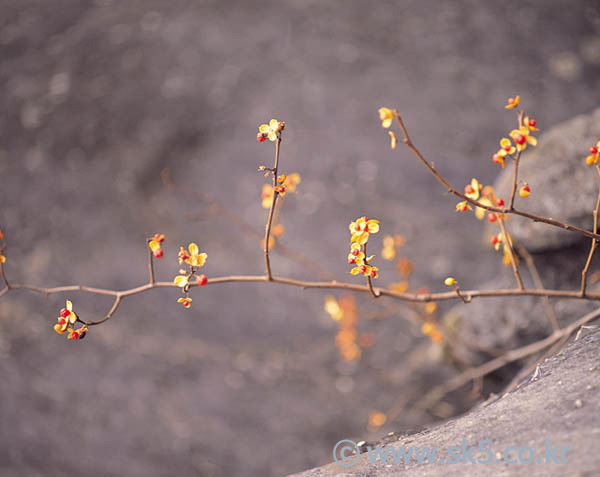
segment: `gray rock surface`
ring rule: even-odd
[[[549,217],[584,228],[592,228],[592,212],[595,206],[600,180],[594,168],[588,167],[585,162],[589,147],[596,144],[600,138],[600,107],[589,114],[583,114],[553,126],[546,131],[542,129],[537,147],[527,147],[522,155],[519,166],[519,180],[525,180],[530,186],[532,191],[530,197],[524,198],[516,197],[514,206],[545,217]],[[541,223],[535,223],[525,217],[511,216],[507,224],[510,228],[510,233],[531,252],[558,249],[583,241],[581,236],[560,228]],[[506,168],[502,171],[494,185],[499,195],[506,198],[510,196],[513,178],[513,166],[510,160]]]
[[[476,343],[479,347],[500,350],[515,348],[546,336],[552,331],[548,310],[543,298],[537,297],[511,297],[507,298],[474,299],[470,304],[456,304],[443,316],[446,324],[458,333],[462,339],[469,343]],[[546,288],[579,290],[582,270],[588,255],[589,243],[582,242],[567,248],[531,255]],[[573,299],[551,299],[550,304],[561,326],[568,322],[571,317],[585,314],[595,307],[596,303]],[[463,346],[462,341],[451,349],[451,355],[463,363],[480,364],[491,357],[490,353]],[[507,288],[517,287],[512,268],[502,266],[496,278],[483,284],[481,289]],[[526,287],[536,287],[523,259],[518,266]],[[600,288],[598,283],[590,279],[586,290],[597,293]],[[597,270],[600,263],[600,256],[595,256],[590,268],[590,275]],[[506,376],[511,370],[503,370],[502,374]]]
[[[437,448],[435,465],[419,464],[414,460],[409,464],[389,462],[372,464],[367,453],[363,451],[355,466],[344,468],[335,463],[296,474],[295,477],[316,477],[335,476],[339,477],[436,476],[479,476],[483,475],[504,476],[572,476],[591,477],[599,474],[598,449],[600,445],[600,362],[598,358],[600,343],[600,330],[584,331],[580,339],[569,344],[559,353],[544,362],[537,373],[532,375],[516,390],[485,406],[480,407],[463,416],[415,435],[398,437],[395,441],[385,439],[385,445]],[[452,465],[438,463],[440,458],[448,458],[447,450],[451,446],[461,446],[465,438],[467,449],[484,440],[491,441],[482,447],[492,450],[494,462],[488,464],[459,463]],[[503,460],[503,453],[510,445],[521,449],[526,446],[532,449],[535,457],[532,463],[509,464]],[[546,438],[551,448],[571,446],[565,453],[564,465],[546,460]],[[488,460],[490,455],[474,451],[469,454],[476,460]],[[510,460],[518,460],[517,450],[512,449],[506,453]],[[524,461],[528,460],[530,451],[524,450],[522,456]],[[558,458],[560,449],[553,453]]]

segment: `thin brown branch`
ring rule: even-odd
[[[283,277],[272,276],[271,281],[264,275],[232,275],[228,276],[209,278],[206,285],[243,282],[271,282],[289,285],[305,289],[339,289],[370,293],[369,287],[365,285],[335,281],[306,281]],[[49,288],[23,284],[17,284],[11,285],[11,290],[22,289],[36,292],[46,295],[76,291],[80,291],[89,293],[125,297],[141,293],[154,288],[179,288],[171,281],[163,282],[147,283],[137,287],[120,291],[96,288],[80,285],[72,285]],[[478,297],[536,296],[546,296],[556,298],[581,299],[592,301],[600,301],[600,294],[594,293],[587,293],[583,298],[579,291],[543,289],[533,289],[529,288],[524,290],[516,289],[469,290],[461,290],[461,295],[468,300]],[[402,293],[374,286],[375,293],[408,302],[423,303],[434,301],[447,301],[459,299],[455,291],[435,293]],[[190,288],[196,287],[196,283],[190,283]]]
[[[586,263],[582,271],[581,288],[581,295],[584,296],[586,292],[587,276],[596,247],[597,243],[596,239],[592,239],[590,250]],[[598,219],[598,215],[600,207],[600,189],[599,189],[596,206],[593,212],[593,232],[596,233],[597,231]],[[600,176],[600,168],[598,165],[596,168]]]
[[[168,169],[164,169],[161,174],[163,182],[170,188],[176,191],[197,199],[208,204],[213,210],[213,214],[222,214],[229,222],[242,231],[257,238],[260,243],[264,238],[264,232],[260,231],[237,214],[230,210],[208,193],[204,192],[177,184],[172,180]],[[271,250],[306,268],[323,280],[333,280],[334,276],[319,264],[300,252],[294,250],[284,245],[278,239]],[[193,220],[199,220],[199,215],[189,217]]]
[[[522,150],[519,150],[514,158],[514,166],[513,179],[511,193],[509,201],[509,207],[508,205],[509,210],[514,210],[514,202],[516,194],[518,178],[518,170],[519,162]],[[518,115],[519,127],[522,123],[524,112],[522,109]]]
[[[513,245],[517,248],[519,255],[523,257],[530,273],[537,289],[541,289],[545,288],[536,266],[535,265],[532,255],[528,252],[524,246],[515,240]],[[554,332],[559,329],[558,319],[548,297],[544,295],[543,300],[547,313]]]
[[[505,243],[509,250],[511,259],[511,264],[519,289],[523,290],[524,286],[518,270],[517,261],[512,242],[512,239],[508,233],[505,225],[503,216],[498,214],[498,221],[501,228]]]
[[[117,309],[121,301],[121,296],[117,295],[110,310],[104,318],[100,320],[95,322],[91,321],[87,322],[88,321],[83,321],[83,323],[87,326],[92,326],[101,324],[109,320],[113,315]]]
[[[148,252],[148,260],[149,278],[149,282],[153,284],[154,283],[156,282],[155,278],[153,262],[153,258],[154,258],[152,250],[148,247],[147,246]],[[150,242],[150,238],[147,242],[148,243]]]
[[[377,291],[377,292],[374,290],[371,277],[367,274],[367,285],[369,290],[371,294],[374,298],[378,298],[381,294],[381,292]],[[363,252],[365,256],[365,262],[367,258],[367,243],[363,244]]]
[[[448,192],[473,205],[489,211],[498,213],[519,215],[530,219],[535,222],[541,222],[574,232],[590,238],[600,239],[600,235],[579,227],[556,220],[552,218],[548,218],[514,208],[513,209],[497,207],[481,203],[468,197],[450,185],[437,171],[433,165],[428,162],[414,145],[409,137],[408,132],[398,112],[399,111],[393,111],[403,135],[403,141],[441,184],[446,188]]]
[[[459,285],[458,287],[457,285],[454,289],[455,292],[458,297],[464,303],[462,304],[467,304],[471,302],[472,297],[470,296],[465,296],[461,293]]]
[[[269,250],[269,242],[275,207],[279,193],[276,190],[279,158],[281,138],[279,132],[278,134],[275,146],[275,159],[274,166],[272,170],[273,180],[273,196],[265,228],[264,247],[264,253],[266,273],[267,280],[272,281],[272,274],[270,265]]]

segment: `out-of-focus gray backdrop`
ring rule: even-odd
[[[454,202],[406,149],[391,151],[376,114],[380,106],[398,107],[422,152],[459,188],[476,175],[484,184],[492,182],[499,170],[490,160],[500,137],[514,126],[514,116],[502,108],[507,97],[519,93],[542,129],[597,106],[600,99],[600,10],[597,2],[581,0],[479,2],[471,1],[294,2],[3,0],[0,4],[0,224],[9,244],[7,270],[12,281],[51,285],[82,283],[121,290],[147,280],[145,236],[166,232],[165,257],[157,266],[158,279],[170,280],[178,270],[175,257],[179,246],[195,240],[210,255],[204,271],[210,276],[264,271],[259,243],[219,217],[196,221],[189,216],[205,209],[201,203],[166,190],[159,172],[168,167],[177,182],[214,195],[260,229],[267,216],[259,201],[263,179],[255,167],[271,161],[273,147],[255,142],[257,126],[273,117],[287,122],[281,157],[282,170],[302,174],[299,196],[287,199],[281,220],[288,230],[281,243],[304,252],[341,279],[351,280],[346,262],[349,220],[364,214],[381,219],[383,233],[402,233],[408,238],[404,252],[415,260],[414,284],[439,289],[446,274],[459,275],[468,289],[495,275],[500,258],[481,245],[481,224],[454,212]],[[436,376],[401,380],[407,350],[424,339],[399,317],[359,325],[377,336],[377,342],[356,365],[342,362],[334,345],[335,325],[323,312],[323,292],[257,284],[227,285],[194,290],[191,311],[179,307],[174,289],[157,290],[124,301],[113,321],[93,329],[84,342],[69,342],[52,331],[57,311],[69,297],[82,317],[100,318],[111,300],[81,293],[48,297],[15,291],[0,299],[0,473],[4,475],[232,475],[255,476],[281,475],[330,461],[333,444],[343,438],[365,436],[369,412],[387,409],[410,389],[432,385]],[[309,279],[314,275],[286,259],[274,255],[274,273]],[[382,263],[380,284],[396,281],[394,265]],[[424,424],[404,415],[383,430]]]

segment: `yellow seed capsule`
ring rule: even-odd
[[[444,285],[450,286],[454,285],[458,282],[452,277],[447,277],[444,282],[446,284]]]
[[[519,193],[520,197],[525,198],[529,196],[531,191],[529,185],[525,184],[524,186],[520,188]]]

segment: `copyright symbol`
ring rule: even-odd
[[[333,457],[336,463],[341,466],[346,468],[351,467],[356,464],[360,456],[360,449],[356,443],[347,439],[339,441],[334,447],[333,452]],[[339,449],[339,458],[338,455],[338,447]],[[351,454],[355,453],[355,455]]]

